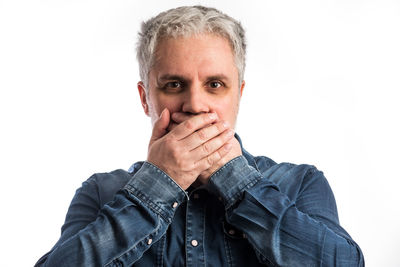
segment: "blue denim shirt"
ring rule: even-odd
[[[334,196],[323,173],[311,165],[278,164],[266,157],[254,157],[242,148],[243,155],[233,159],[212,175],[207,185],[183,191],[165,172],[148,162],[136,162],[128,172],[122,170],[92,175],[76,192],[68,211],[60,239],[52,249],[37,262],[37,266],[219,266],[365,266],[361,250],[339,223]]]

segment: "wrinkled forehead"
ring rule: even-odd
[[[180,57],[185,57],[189,60],[194,59],[193,56],[196,55],[205,59],[214,57],[218,54],[223,50],[224,50],[224,55],[229,62],[236,68],[235,56],[232,44],[228,38],[214,33],[198,33],[198,34],[174,36],[175,37],[162,37],[157,41],[153,55],[151,64],[151,68],[156,67],[160,64],[165,63],[163,60],[169,60]],[[189,39],[201,41],[205,39],[207,42],[200,42],[204,45],[196,45],[196,42],[189,46],[187,44]],[[209,54],[199,53],[206,48]],[[224,49],[221,50],[221,43],[223,43]]]
[[[202,35],[198,36],[165,39],[157,46],[156,58],[153,67],[150,72],[158,76],[167,74],[187,77],[189,79],[196,77],[201,79],[222,74],[231,79],[237,79],[238,73],[230,44],[227,40],[221,37],[213,35]]]

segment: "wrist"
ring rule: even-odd
[[[261,179],[261,175],[259,172],[249,165],[245,157],[243,156],[238,156],[227,163],[217,171],[210,177],[210,186],[211,190],[215,192],[222,197],[227,208],[231,206],[238,200],[242,197],[243,192],[247,189],[253,186]]]

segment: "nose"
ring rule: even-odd
[[[198,85],[193,85],[189,87],[185,94],[184,99],[182,106],[182,111],[188,113],[196,114],[210,112],[210,103],[208,103],[207,97],[207,93]]]

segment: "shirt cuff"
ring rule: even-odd
[[[187,193],[171,178],[163,171],[149,162],[144,162],[142,166],[125,186],[124,188],[138,199],[141,204],[146,206],[164,218],[167,222],[171,222],[175,212],[176,208],[188,198]]]
[[[226,208],[228,209],[242,197],[242,193],[247,189],[253,186],[261,179],[261,175],[256,169],[249,165],[245,157],[244,156],[240,156],[233,159],[227,163],[211,176],[210,179],[209,185],[212,191],[217,191],[219,195],[223,198]]]

